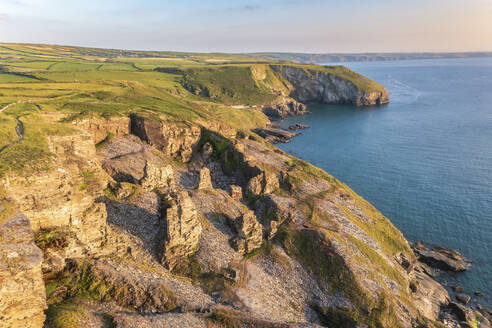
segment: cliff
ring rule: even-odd
[[[385,104],[389,102],[389,95],[383,86],[343,66],[328,66],[286,64],[280,65],[224,66],[213,69],[194,68],[183,72],[182,85],[192,93],[224,103],[235,105],[260,106],[265,114],[274,118],[307,113],[306,105],[315,103],[338,104],[350,104],[358,106],[368,106]]]
[[[192,143],[188,133],[175,133],[164,121],[157,125],[140,117],[132,116],[129,127],[140,136],[125,134],[109,138],[96,149],[93,136],[85,131],[50,141],[57,154],[59,168],[37,177],[8,176],[8,192],[35,224],[37,244],[44,250],[43,270],[47,294],[48,326],[58,327],[57,323],[68,315],[81,325],[93,321],[97,311],[102,311],[122,328],[130,321],[142,326],[148,320],[160,325],[175,317],[170,311],[178,307],[189,316],[190,325],[200,327],[207,322],[220,327],[224,319],[246,326],[339,326],[354,327],[357,323],[373,327],[414,327],[425,322],[438,320],[440,308],[450,301],[447,292],[420,268],[406,240],[379,212],[343,184],[319,169],[282,152],[252,135],[227,138],[198,125],[188,127],[193,133]],[[29,279],[41,279],[40,253],[37,249],[36,273],[28,271]],[[154,141],[147,143],[149,134],[167,142],[165,147]],[[44,299],[39,295],[39,309],[43,309]],[[83,176],[89,168],[92,173],[90,178]],[[186,163],[182,162],[182,153],[188,154]],[[160,316],[146,317],[148,311]],[[82,130],[94,124],[81,124]],[[128,317],[128,312],[143,315]],[[97,307],[86,300],[96,300]],[[100,128],[92,131],[97,137]],[[179,148],[183,152],[168,152]]]
[[[292,97],[303,103],[349,104],[360,106],[381,105],[389,102],[389,96],[384,87],[373,81],[342,66],[321,67],[315,66],[287,65],[272,65],[273,69],[280,74],[293,85]]]
[[[40,79],[33,83],[0,83],[0,103],[12,103],[0,115],[0,145],[10,145],[0,151],[0,327],[281,327],[445,327],[488,326],[487,311],[478,311],[452,301],[446,289],[432,278],[432,269],[419,261],[402,234],[375,208],[330,174],[278,149],[255,133],[270,123],[264,113],[270,105],[280,115],[306,112],[304,103],[323,102],[363,104],[384,103],[386,95],[382,86],[346,69],[315,66],[230,62],[243,58],[203,57],[197,55],[183,58],[132,60],[133,67],[123,60],[117,64],[98,58],[98,70],[60,73],[41,69],[31,72]],[[17,119],[24,123],[23,140],[12,146]],[[80,55],[80,48],[53,49],[63,61],[66,52]],[[420,248],[419,258],[441,259],[434,251]],[[166,69],[153,70],[164,62],[179,61]],[[95,66],[79,57],[77,65]],[[114,57],[113,51],[89,52]],[[43,46],[38,46],[32,56],[43,53]],[[104,71],[105,64],[115,70],[110,74]]]

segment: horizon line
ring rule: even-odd
[[[85,48],[105,50],[124,51],[147,52],[189,53],[198,54],[220,54],[243,55],[270,54],[286,54],[309,55],[363,55],[396,54],[475,54],[486,53],[492,55],[492,50],[478,50],[456,51],[380,51],[354,52],[322,52],[284,51],[263,51],[241,52],[209,51],[211,52],[204,51],[172,50],[154,50],[131,49],[115,48],[107,47],[109,48],[90,46],[49,43],[14,42],[0,42],[0,44],[27,45],[68,47],[79,48]]]

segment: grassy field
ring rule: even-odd
[[[11,170],[16,172],[38,170],[48,166],[52,157],[48,150],[46,137],[52,134],[63,134],[70,133],[73,120],[90,117],[127,116],[134,113],[151,116],[157,119],[190,122],[200,119],[221,121],[240,129],[246,130],[265,125],[267,118],[259,110],[231,108],[230,105],[260,105],[270,102],[280,95],[288,95],[288,83],[272,70],[269,64],[282,64],[271,60],[241,55],[168,52],[151,52],[24,44],[0,44],[0,108],[11,105],[0,114],[0,149],[18,139],[15,131],[17,119],[24,125],[24,140],[0,152],[0,177]],[[343,67],[324,67],[310,65],[305,69],[329,71],[351,81],[362,89],[374,87],[373,82]]]

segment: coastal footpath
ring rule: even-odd
[[[433,265],[448,270],[443,261],[460,271],[469,265],[454,253],[418,245],[413,248],[401,233],[374,207],[325,171],[282,151],[253,131],[271,126],[270,118],[306,113],[310,103],[343,103],[363,106],[384,104],[390,100],[383,86],[346,68],[268,62],[251,62],[251,58],[235,57],[227,58],[190,54],[172,58],[170,53],[123,52],[112,50],[62,47],[4,45],[14,51],[6,78],[16,81],[0,84],[3,104],[20,97],[31,101],[13,105],[0,115],[1,131],[10,131],[0,141],[8,145],[15,137],[16,118],[24,123],[23,140],[0,152],[0,327],[375,327],[489,327],[488,312],[475,310],[451,298],[447,290],[433,278]],[[15,73],[29,50],[31,72]],[[454,254],[454,262],[445,261],[446,254]],[[46,57],[56,63],[45,64]],[[61,71],[50,71],[59,65]]]

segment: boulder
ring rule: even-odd
[[[463,292],[464,290],[465,289],[461,286],[453,286],[452,288],[454,292],[459,293],[459,292]]]
[[[175,195],[171,195],[166,200],[169,206],[166,211],[165,224],[164,223],[165,233],[165,239],[163,247],[162,261],[168,269],[173,269],[180,260],[194,253],[197,249],[202,230],[202,226],[195,206],[190,197],[186,191],[180,191]]]
[[[278,231],[279,222],[277,221],[271,220],[270,223],[268,231],[268,240],[269,240],[273,239],[276,235]]]
[[[308,125],[302,124],[297,124],[299,123],[292,125],[289,126],[289,130],[299,130],[312,128]]]
[[[442,247],[436,246],[429,250],[428,248],[424,247],[421,243],[417,243],[413,248],[414,252],[420,261],[434,268],[441,269],[441,270],[458,272],[467,270],[471,264],[470,265],[470,261],[466,260],[461,254],[456,251]]]
[[[143,153],[138,153],[136,154],[129,154],[106,160],[103,163],[103,168],[115,181],[120,182],[126,182],[130,183],[137,184],[143,179],[145,175],[145,171],[147,162]]]
[[[460,293],[456,295],[456,299],[460,302],[466,305],[467,304],[470,302],[471,298],[469,295],[462,293]]]
[[[452,312],[458,319],[458,320],[467,322],[470,321],[474,320],[475,316],[475,314],[473,310],[467,307],[462,305],[455,302],[450,302],[448,306],[449,308]]]
[[[210,170],[207,168],[205,167],[200,170],[200,176],[198,189],[204,190],[205,189],[213,189],[212,183],[211,181]]]

